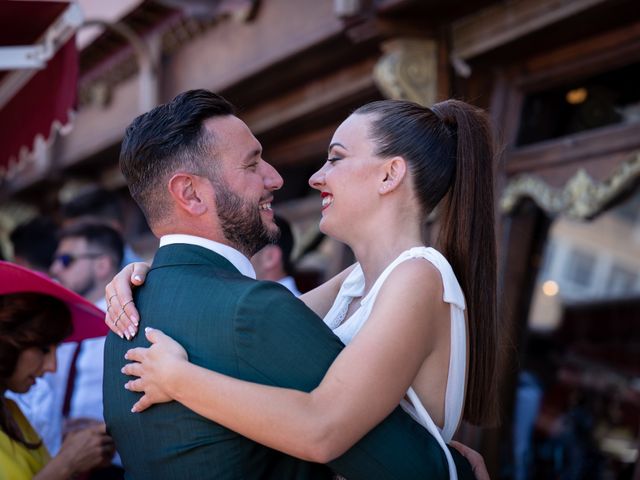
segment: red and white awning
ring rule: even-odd
[[[38,137],[49,140],[57,130],[70,124],[72,111],[75,106],[77,97],[78,55],[75,42],[75,32],[82,22],[82,12],[77,4],[65,1],[0,0],[0,180],[10,177],[18,172],[23,161],[28,158]]]

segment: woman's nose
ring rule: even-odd
[[[56,352],[56,348],[51,348],[51,350],[46,354],[43,369],[46,372],[50,372],[52,373],[56,371],[57,367]]]
[[[311,176],[309,179],[309,184],[312,188],[320,190],[324,184],[324,177],[325,179],[324,172],[323,173],[324,166],[317,171],[313,174]]]

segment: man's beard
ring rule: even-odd
[[[279,229],[275,225],[272,230],[264,225],[257,205],[251,205],[240,196],[233,192],[221,181],[216,181],[214,184],[217,208],[217,213],[225,238],[237,249],[250,257],[268,244],[277,242],[280,235]]]
[[[85,297],[90,293],[96,288],[96,279],[92,275],[84,282],[80,285],[76,285],[72,290],[79,295]]]

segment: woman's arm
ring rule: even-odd
[[[384,284],[368,321],[350,345],[337,357],[319,386],[310,393],[250,383],[212,372],[187,362],[185,353],[178,344],[156,330],[149,332],[149,339],[156,343],[149,349],[138,348],[129,351],[126,358],[142,362],[125,366],[124,373],[142,377],[129,383],[128,388],[146,393],[133,409],[140,411],[152,404],[173,398],[198,413],[260,443],[300,458],[323,463],[341,455],[384,418],[397,406],[416,376],[426,357],[431,354],[443,335],[448,338],[439,319],[444,308],[440,275],[431,265],[423,261],[408,261],[397,267]]]
[[[298,297],[317,315],[322,318],[328,313],[336,297],[343,282],[356,265],[354,264],[345,269],[341,272],[312,290]]]

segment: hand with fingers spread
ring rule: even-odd
[[[137,392],[144,392],[143,397],[132,407],[132,412],[140,412],[157,403],[162,403],[174,400],[171,391],[172,379],[179,375],[181,366],[188,364],[188,355],[184,348],[177,342],[159,330],[146,327],[145,332],[146,337],[153,345],[148,348],[140,347],[131,349],[126,353],[125,358],[136,362],[125,365],[122,370],[124,374],[140,378],[128,381],[124,388]]]
[[[149,264],[142,262],[135,262],[124,267],[112,280],[105,288],[105,297],[107,301],[107,309],[105,318],[105,322],[110,329],[119,336],[128,340],[134,337],[137,332],[139,321],[139,315],[133,301],[132,289],[143,284],[150,268]]]

